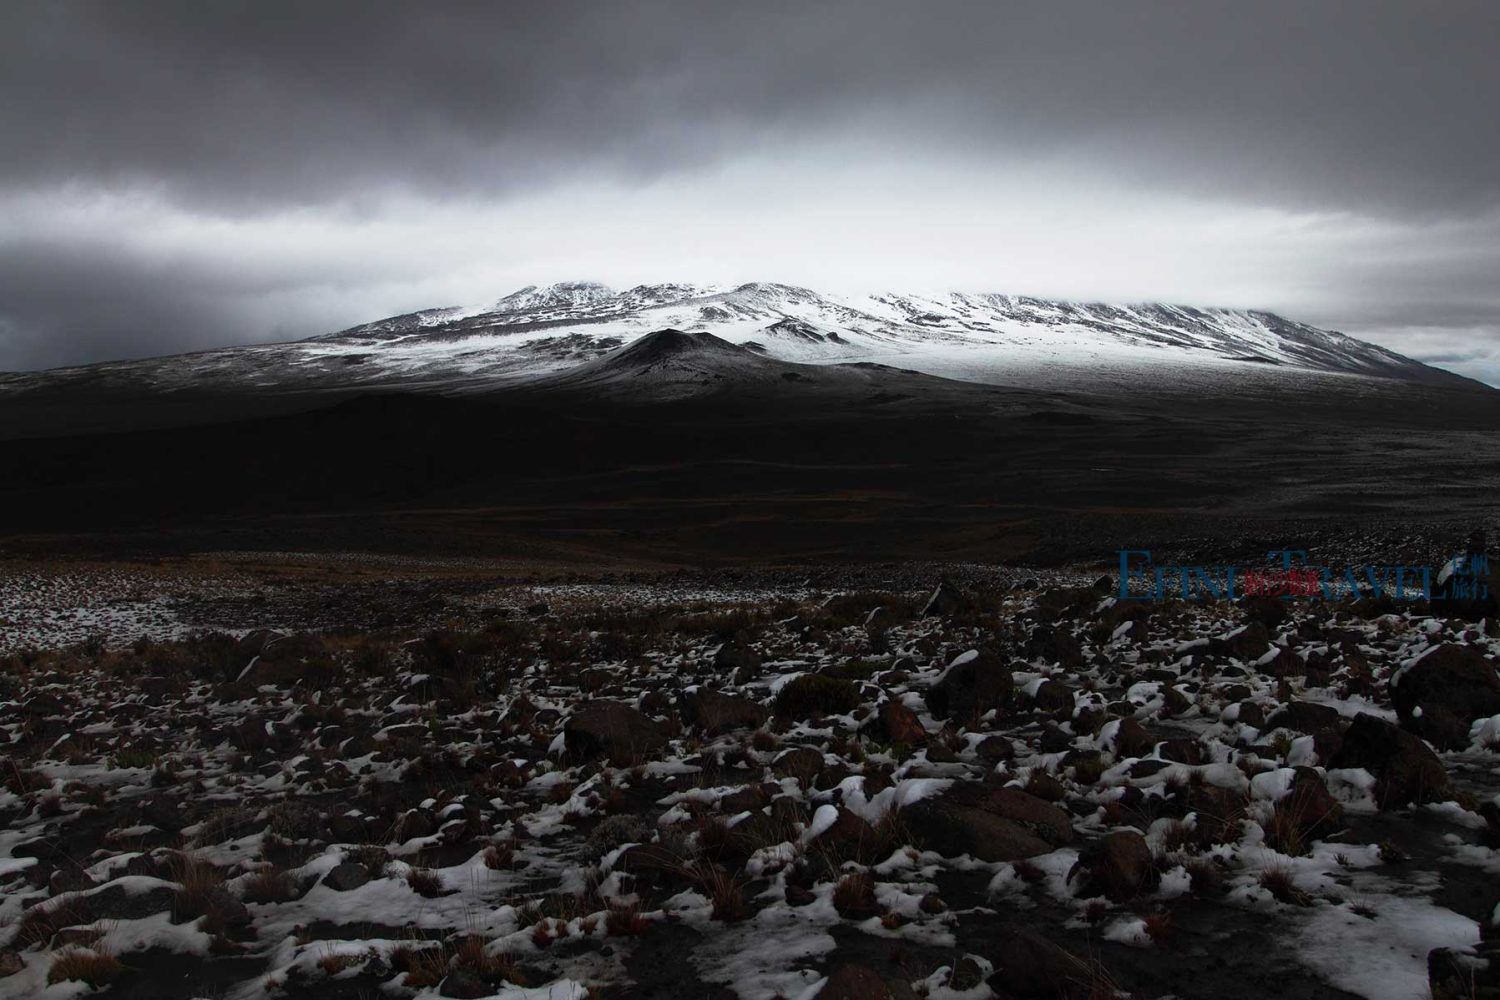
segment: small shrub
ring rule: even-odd
[[[586,861],[596,862],[614,849],[629,843],[649,843],[654,837],[654,827],[637,815],[623,814],[608,817],[598,824],[587,837],[582,854]]]
[[[159,756],[156,752],[150,750],[137,748],[124,748],[116,752],[113,758],[113,765],[118,768],[154,768],[157,763]]]
[[[1172,919],[1170,914],[1165,912],[1156,912],[1143,917],[1145,934],[1159,947],[1164,947],[1170,939],[1172,932]]]
[[[514,845],[508,841],[503,843],[492,844],[487,847],[483,853],[483,862],[486,868],[497,871],[509,869],[514,861]]]

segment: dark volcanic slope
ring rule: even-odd
[[[946,380],[875,365],[805,366],[770,359],[707,334],[663,331],[530,387],[459,397],[414,394],[360,397],[299,412],[175,428],[14,441],[0,449],[0,501],[8,550],[51,551],[64,544],[145,549],[298,548],[481,552],[560,560],[686,563],[801,558],[1002,558],[1035,552],[1040,523],[1122,524],[1102,545],[1137,543],[1148,524],[1317,516],[1471,517],[1490,512],[1500,479],[1500,453],[1490,431],[1500,420],[1500,394],[1334,375],[1296,382],[1247,379],[1234,394],[1214,394],[1194,385],[1137,386],[1113,395],[1029,391]]]
[[[547,400],[577,395],[609,399],[617,405],[658,405],[665,402],[717,398],[733,410],[753,399],[772,399],[795,407],[836,398],[847,404],[890,402],[922,396],[928,403],[960,399],[995,403],[1045,397],[1037,393],[998,393],[992,389],[881,365],[859,364],[809,365],[778,360],[705,332],[687,332],[671,329],[653,332],[600,358],[508,390],[512,398]]]

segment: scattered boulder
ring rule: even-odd
[[[707,735],[715,735],[737,728],[756,728],[764,724],[768,716],[766,709],[758,703],[742,696],[722,693],[701,687],[682,696],[681,712],[684,723],[701,728]]]
[[[1112,832],[1084,849],[1069,876],[1070,883],[1076,878],[1079,883],[1078,895],[1083,898],[1102,895],[1117,903],[1127,902],[1140,893],[1154,888],[1158,879],[1151,850],[1141,834],[1131,829]]]
[[[639,759],[661,748],[666,742],[666,736],[657,724],[632,707],[614,701],[595,701],[568,718],[564,726],[564,740],[568,753],[575,758],[588,758],[603,755],[618,763],[625,764]]]
[[[1441,761],[1421,739],[1390,723],[1366,713],[1359,713],[1345,733],[1341,747],[1329,762],[1329,768],[1363,768],[1376,778],[1374,793],[1377,803],[1383,808],[1396,808],[1410,804],[1443,800],[1447,796],[1448,780]]]
[[[818,716],[847,714],[857,708],[860,702],[857,686],[851,681],[808,672],[796,677],[781,687],[777,693],[774,705],[775,714],[784,719],[805,720]]]
[[[779,777],[792,777],[801,780],[804,787],[810,787],[812,780],[823,771],[825,763],[823,754],[819,749],[804,746],[789,749],[780,754],[771,763],[773,773]]]
[[[901,810],[900,817],[919,844],[946,856],[968,855],[989,862],[1013,861],[1045,853],[1072,840],[1073,832],[1067,813],[1055,805],[1017,789],[956,782],[941,794],[916,801]]]
[[[736,684],[743,684],[758,677],[762,669],[762,657],[745,643],[735,641],[722,644],[715,654],[713,664],[716,675],[723,677],[731,677]]]
[[[1073,690],[1061,682],[1054,679],[1046,679],[1038,686],[1033,699],[1034,706],[1038,711],[1070,715],[1074,706],[1075,696]]]
[[[1477,647],[1445,644],[1436,647],[1393,675],[1390,684],[1390,697],[1403,727],[1428,740],[1441,749],[1461,749],[1467,746],[1470,726],[1477,719],[1500,714],[1500,680],[1495,663],[1485,658]]]
[[[983,738],[975,745],[975,752],[980,759],[991,764],[1013,759],[1015,755],[1014,743],[1006,736],[995,734]]]
[[[1014,682],[1010,671],[995,653],[982,649],[969,651],[957,657],[927,692],[926,702],[934,717],[966,720],[1005,706],[1012,696]]]
[[[1001,937],[995,952],[996,972],[989,979],[989,985],[1001,995],[1028,1000],[1078,1000],[1099,995],[1093,990],[1100,977],[1090,963],[1061,947],[1039,934],[1026,930],[1013,928]]]
[[[907,1000],[915,996],[909,985],[903,982],[888,983],[876,972],[868,966],[855,964],[843,964],[834,969],[825,983],[815,996],[815,1000]]]
[[[927,743],[927,734],[916,712],[895,698],[889,698],[882,702],[864,726],[865,731],[874,738],[887,743],[900,743],[910,747]]]
[[[1275,711],[1265,722],[1264,729],[1285,728],[1308,734],[1314,733],[1327,728],[1338,728],[1342,723],[1342,718],[1337,709],[1326,705],[1303,701],[1290,701]]]
[[[1066,667],[1080,667],[1084,662],[1081,643],[1064,629],[1041,625],[1032,630],[1027,642],[1025,654],[1029,660],[1039,660],[1056,663]]]
[[[1297,767],[1290,789],[1277,801],[1267,835],[1277,849],[1289,854],[1302,854],[1311,841],[1324,838],[1338,831],[1342,827],[1343,812],[1342,807],[1329,792],[1322,776],[1311,767]]]
[[[1148,756],[1154,752],[1157,741],[1134,717],[1127,716],[1119,720],[1112,741],[1116,756],[1121,759]]]
[[[972,597],[951,580],[943,579],[925,603],[921,612],[921,617],[948,617],[970,613],[975,609],[976,605]]]
[[[1270,651],[1270,642],[1268,630],[1260,621],[1252,621],[1226,636],[1212,640],[1211,647],[1214,651],[1226,654],[1244,662],[1256,661]]]
[[[438,996],[444,998],[454,998],[454,1000],[476,1000],[494,995],[495,990],[486,984],[477,976],[465,970],[455,970],[444,977],[439,986]]]
[[[1258,668],[1269,676],[1277,678],[1288,677],[1304,677],[1307,672],[1306,664],[1300,656],[1289,648],[1280,647],[1269,661],[1260,663]]]
[[[370,875],[365,865],[346,861],[333,867],[323,878],[321,884],[334,891],[341,892],[352,891],[370,882]]]
[[[839,809],[836,820],[809,843],[815,851],[826,851],[838,857],[879,860],[873,857],[880,839],[875,830],[866,820],[847,809]]]
[[[1489,1000],[1500,995],[1500,948],[1492,942],[1481,942],[1478,946],[1468,947],[1438,948],[1429,952],[1427,960],[1431,1000]]]

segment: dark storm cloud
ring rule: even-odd
[[[1362,286],[1357,259],[1339,272],[1353,316],[1428,323],[1434,306],[1494,321],[1493,267],[1500,252],[1499,130],[1493,127],[1493,95],[1500,92],[1500,6],[1489,2],[1231,3],[640,3],[374,4],[195,3],[6,4],[0,12],[0,190],[15,204],[61,191],[143,193],[172,211],[206,220],[259,219],[297,211],[336,211],[343,220],[388,216],[390,198],[408,205],[515,204],[569,182],[634,185],[699,176],[738,162],[815,149],[827,170],[889,158],[973,165],[1060,161],[1106,176],[1127,189],[1291,212],[1358,215],[1420,230],[1447,220],[1491,220],[1475,234],[1472,267],[1436,269],[1377,259]],[[228,243],[205,275],[188,259],[164,276],[130,239],[58,235],[44,218],[0,233],[0,367],[150,353],[274,334],[243,305],[257,294],[285,296],[286,319],[275,330],[302,332],[324,313],[298,304],[297,289],[331,282],[358,285],[359,254],[278,279],[267,291],[223,274],[236,253]],[[1394,273],[1418,319],[1385,317]],[[587,219],[561,216],[555,225],[586,230]]]
[[[561,170],[658,174],[733,153],[749,142],[794,142],[809,129],[859,127],[895,142],[940,143],[956,155],[1068,148],[1109,158],[1144,179],[1321,208],[1378,203],[1384,210],[1464,210],[1497,198],[1493,95],[1500,91],[1500,7],[1492,3],[1083,4],[394,4],[130,3],[9,5],[0,25],[0,122],[8,141],[2,176],[12,184],[74,176],[93,181],[149,180],[217,206],[325,199],[384,183],[445,193],[540,182]]]

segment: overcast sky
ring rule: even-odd
[[[1500,3],[1445,2],[897,3],[194,3],[3,3],[0,11],[0,369],[24,369],[304,336],[420,307],[487,302],[523,285],[582,278],[609,283],[783,281],[834,290],[957,290],[1265,308],[1360,336],[1500,385]]]

